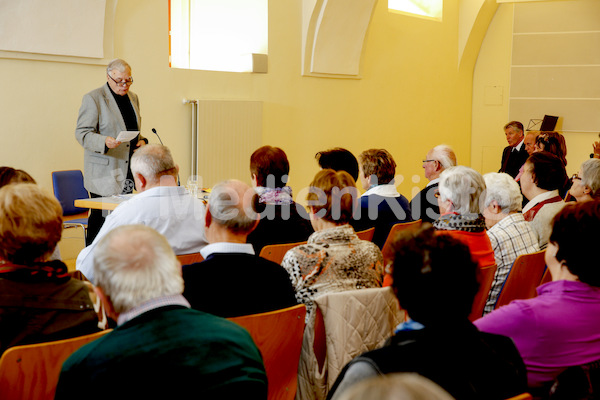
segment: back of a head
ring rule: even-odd
[[[183,280],[181,276],[181,267],[173,251],[166,238],[151,228],[143,225],[123,225],[112,230],[100,240],[94,251],[94,275],[96,279],[96,283],[110,299],[116,312],[121,313],[140,305],[147,301],[161,296],[182,294],[183,290]]]
[[[549,191],[556,190],[562,190],[569,180],[566,172],[564,163],[555,155],[545,151],[533,153],[526,161],[526,165],[529,165],[533,174],[534,183],[538,188]]]
[[[250,162],[250,169],[251,175],[256,175],[257,185],[261,187],[266,187],[273,188],[286,186],[290,169],[289,161],[285,152],[280,148],[266,145],[259,148],[251,155]]]
[[[457,165],[456,155],[451,147],[444,144],[442,144],[435,147],[431,150],[431,154],[429,158],[438,161],[441,165],[443,169],[446,169]]]
[[[226,228],[231,231],[238,233],[249,233],[253,230],[258,214],[253,210],[252,206],[256,201],[257,193],[246,184],[237,180],[229,180],[217,184],[212,188],[208,203],[213,222]]]
[[[167,147],[159,144],[148,144],[137,149],[131,158],[131,169],[133,174],[140,174],[153,183],[158,183],[162,175],[168,175],[177,176],[177,167],[170,151]]]
[[[600,288],[600,270],[594,260],[595,256],[594,250],[600,241],[600,201],[588,201],[580,203],[569,203],[553,218],[553,229],[548,241],[559,247],[555,258],[565,263],[570,272],[577,276],[580,281]]]
[[[456,166],[444,170],[440,176],[439,187],[439,193],[442,200],[451,200],[454,206],[454,211],[462,215],[476,215],[480,213],[479,200],[481,195],[486,188],[484,180],[480,173],[469,167],[463,166]]]
[[[401,235],[392,243],[395,254],[393,265],[393,286],[396,292],[401,307],[407,311],[410,317],[426,326],[431,326],[446,322],[450,319],[454,320],[468,317],[478,286],[476,275],[477,264],[473,261],[468,247],[457,239],[447,235],[436,235],[434,228],[428,222],[421,229]],[[453,309],[450,314],[447,309]]]
[[[566,142],[563,135],[557,132],[553,131],[544,131],[539,134],[536,139],[536,143],[540,147],[545,151],[551,153],[555,155],[562,161],[565,166],[567,165],[566,155],[567,153]]]
[[[34,179],[26,172],[22,170],[11,168],[13,167],[2,166],[0,169],[0,188],[8,184],[13,183],[36,183]]]
[[[598,201],[600,198],[600,159],[592,158],[582,163],[581,168],[581,174],[582,184],[590,188],[591,189],[590,196]]]
[[[348,223],[352,217],[355,206],[358,196],[358,191],[355,185],[354,179],[346,171],[335,171],[331,169],[325,169],[318,172],[311,183],[307,197],[308,205],[314,209],[317,216],[331,222],[334,222],[340,225]]]
[[[396,164],[391,154],[386,149],[370,149],[362,152],[359,156],[359,160],[364,176],[368,178],[374,175],[377,177],[377,184],[387,184],[393,181],[396,169]]]
[[[315,156],[319,164],[322,169],[332,169],[335,171],[345,171],[349,173],[355,181],[358,179],[359,171],[358,161],[354,155],[347,149],[337,147],[324,151],[318,152]]]
[[[62,231],[62,207],[55,197],[34,184],[26,183],[8,184],[0,189],[0,258],[16,264],[28,265],[38,261],[45,261],[54,250],[61,237]]]
[[[393,373],[391,374],[380,375],[358,382],[350,387],[339,396],[339,400],[441,400],[454,400],[454,398],[438,385],[432,381],[422,376],[415,373]]]
[[[485,198],[482,203],[483,208],[487,208],[491,203],[492,201],[496,201],[500,207],[503,213],[517,212],[522,210],[522,205],[523,197],[518,183],[509,175],[505,173],[488,173],[483,176],[486,185]]]

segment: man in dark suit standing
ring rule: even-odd
[[[514,178],[518,175],[521,167],[525,162],[529,155],[525,148],[524,141],[523,124],[517,121],[512,121],[504,126],[504,129],[507,141],[509,145],[503,151],[500,171],[497,172],[504,172],[510,175]]]
[[[425,176],[429,181],[426,187],[414,196],[410,203],[410,207],[412,214],[412,218],[416,220],[420,219],[424,222],[432,222],[439,218],[440,212],[436,195],[438,192],[438,183],[441,173],[446,169],[457,165],[456,156],[453,150],[450,146],[441,144],[435,147],[428,152],[426,157],[423,161],[423,167],[425,171]]]

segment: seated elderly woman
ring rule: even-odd
[[[393,335],[384,347],[362,354],[345,366],[332,387],[329,398],[337,400],[356,383],[373,376],[402,372],[414,372],[432,380],[457,399],[505,399],[526,391],[526,370],[520,355],[510,339],[503,336],[486,334],[477,330],[468,318],[478,286],[476,278],[477,264],[472,260],[468,247],[456,239],[447,235],[437,235],[430,224],[425,224],[421,229],[401,235],[393,244],[394,252],[393,287],[400,305],[408,314],[409,320],[399,325]]]
[[[600,276],[600,270],[594,261],[594,250],[600,241],[600,202],[591,201],[582,203],[569,203],[554,217],[552,233],[545,254],[546,265],[552,276],[552,281],[537,288],[537,297],[525,300],[516,300],[505,306],[500,307],[474,323],[481,331],[509,336],[515,343],[525,363],[528,373],[528,383],[531,389],[537,389],[552,382],[566,367],[582,365],[600,360]]]
[[[326,169],[318,172],[311,183],[307,198],[311,223],[315,231],[308,239],[308,243],[293,248],[286,253],[281,265],[287,270],[296,293],[296,299],[307,306],[307,321],[311,320],[314,309],[313,300],[322,294],[356,289],[381,287],[383,278],[383,259],[380,249],[370,241],[359,240],[353,228],[349,224],[358,195],[354,179],[346,172]]]
[[[534,152],[540,152],[545,151],[553,154],[557,156],[563,163],[566,167],[567,163],[566,159],[567,151],[566,142],[563,135],[557,132],[553,131],[542,131],[536,138],[534,148]]]
[[[105,327],[106,321],[98,299],[91,284],[70,278],[65,265],[59,261],[48,261],[62,234],[62,208],[56,199],[34,184],[9,184],[0,190],[0,353],[12,346],[57,340],[95,332]]]
[[[510,175],[503,173],[487,173],[484,177],[486,188],[483,204],[483,215],[488,229],[487,233],[494,251],[497,268],[484,310],[484,314],[493,310],[498,296],[507,277],[512,265],[518,256],[539,251],[539,246],[537,240],[537,235],[530,225],[524,218],[521,212],[523,198],[519,186]]]
[[[572,183],[573,183],[569,192],[578,202],[593,200],[600,200],[600,159],[592,158],[582,163],[579,173],[572,176]]]
[[[524,166],[524,173],[520,181],[521,189],[523,194],[529,201],[523,209],[523,213],[525,220],[530,222],[537,235],[540,249],[544,249],[547,244],[551,229],[551,220],[565,204],[559,192],[565,186],[568,179],[564,165],[558,157],[548,152],[538,152],[531,155],[526,162]]]
[[[448,234],[462,241],[467,244],[475,261],[481,267],[495,264],[494,252],[489,239],[485,231],[486,227],[484,218],[480,213],[479,199],[485,188],[485,183],[481,174],[471,168],[463,166],[456,166],[444,170],[440,176],[438,202],[440,209],[440,217],[433,224],[440,234]]]

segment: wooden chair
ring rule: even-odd
[[[203,261],[204,259],[200,253],[189,253],[191,254],[176,255],[177,259],[178,259],[182,266],[185,265],[191,264]]]
[[[247,329],[262,354],[268,380],[268,400],[293,400],[296,394],[298,366],[305,324],[306,308],[303,304],[280,310],[247,316],[236,317],[228,319]]]
[[[513,264],[499,295],[496,302],[495,309],[507,304],[516,299],[526,299],[536,297],[536,288],[541,284],[546,268],[544,257],[545,251],[543,250],[538,252],[530,254],[525,254],[518,257]]]
[[[480,286],[475,296],[471,313],[468,318],[472,321],[474,321],[482,317],[484,308],[493,282],[497,267],[494,263],[494,265],[482,267],[477,269],[477,280]]]
[[[268,245],[263,247],[260,252],[259,256],[271,261],[281,264],[284,257],[287,251],[294,247],[308,243],[305,241],[301,242],[291,243]]]
[[[111,331],[107,330],[96,333],[64,340],[12,347],[5,351],[0,360],[0,399],[24,399],[33,400],[54,399],[56,387],[63,362],[73,353],[82,346],[97,339]]]
[[[367,229],[362,231],[356,232],[356,234],[361,240],[372,241],[374,235],[375,229],[374,227]]]
[[[527,393],[522,393],[522,394],[506,399],[507,400],[532,400],[533,398],[531,394]]]
[[[420,228],[422,221],[421,219],[415,221],[403,223],[399,223],[392,226],[385,243],[382,249],[382,253],[384,261],[384,265],[386,270],[386,273],[384,277],[383,286],[391,286],[392,280],[391,270],[389,273],[388,268],[393,262],[394,255],[392,248],[392,244],[396,238],[399,233]]]

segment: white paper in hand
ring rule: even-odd
[[[118,141],[122,142],[126,142],[130,141],[137,136],[140,132],[141,131],[120,131],[116,139]]]

